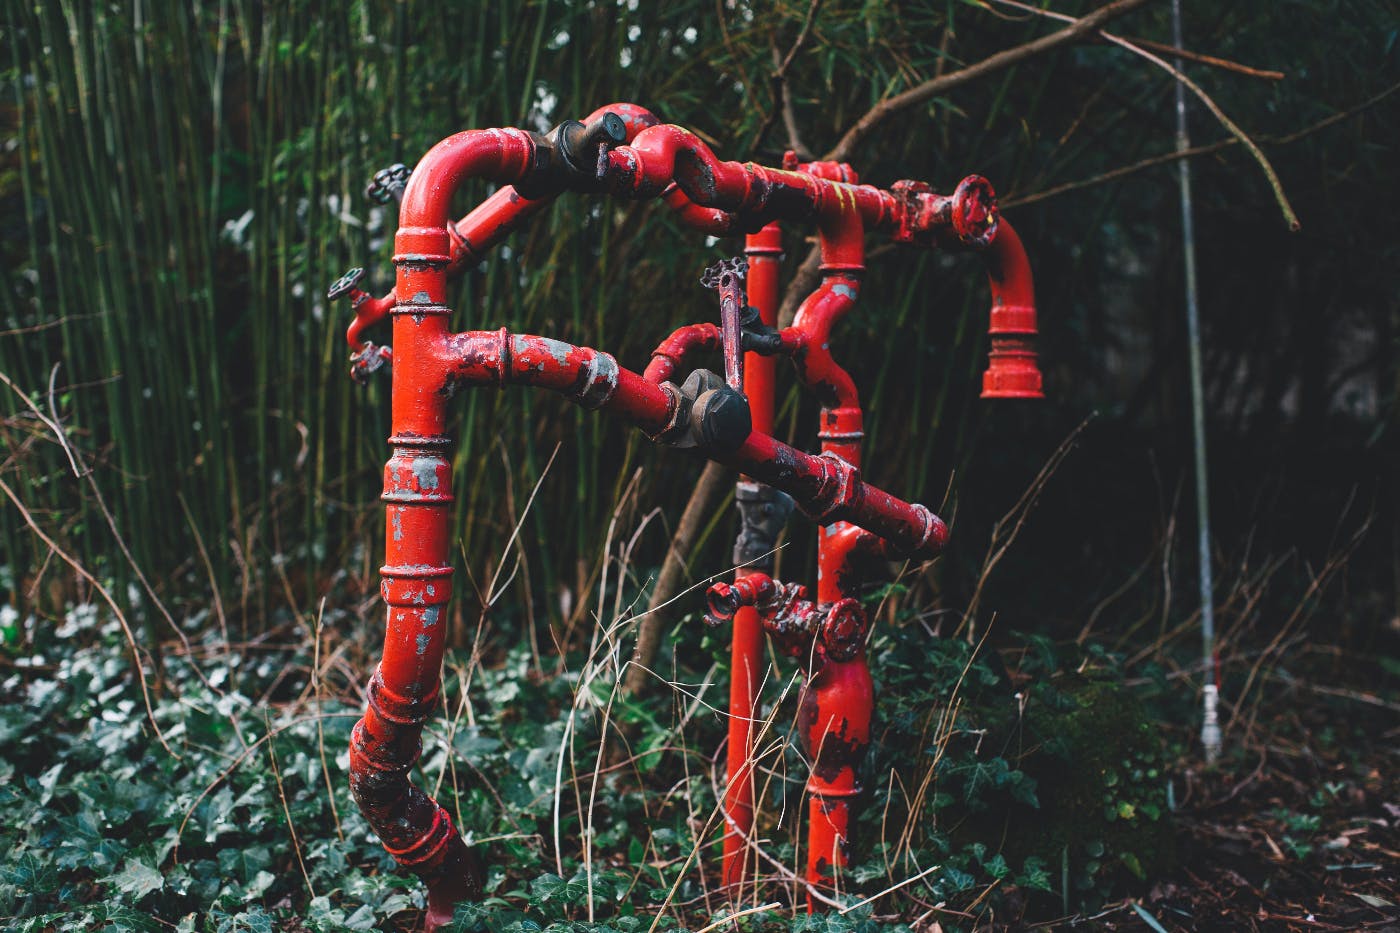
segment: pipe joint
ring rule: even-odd
[[[792,497],[766,484],[741,479],[736,486],[735,499],[740,513],[741,529],[734,545],[733,560],[737,566],[763,571],[771,570],[773,564],[773,554],[778,537],[786,525],[794,506]]]
[[[741,448],[752,432],[752,417],[747,400],[741,392],[731,387],[717,374],[705,369],[693,371],[679,389],[672,383],[661,384],[670,401],[668,422],[660,431],[649,436],[654,440],[679,449],[693,449],[712,458],[725,456]]]
[[[995,193],[989,181],[979,175],[969,175],[961,181],[952,195],[938,195],[927,183],[909,180],[895,181],[890,190],[899,200],[901,207],[892,235],[894,242],[952,249],[983,249],[990,245],[996,236],[999,222]]]
[[[821,474],[816,494],[805,503],[799,503],[798,507],[812,520],[823,525],[848,518],[858,500],[858,490],[862,484],[858,468],[836,454],[828,451],[817,455],[820,466]]]
[[[568,119],[546,134],[535,136],[533,164],[526,177],[514,184],[518,194],[529,199],[538,199],[555,195],[566,190],[597,191],[607,165],[607,153],[628,139],[627,127],[622,117],[609,110],[593,117],[587,123]]]
[[[844,598],[827,604],[810,600],[807,588],[800,584],[787,584],[774,580],[767,573],[755,572],[729,583],[717,583],[708,588],[705,622],[712,627],[732,621],[740,608],[750,606],[757,610],[763,628],[785,654],[800,661],[813,676],[829,661],[850,661],[863,649],[868,626],[866,612],[856,599]]]

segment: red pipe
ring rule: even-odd
[[[749,843],[753,827],[755,714],[763,668],[763,628],[758,612],[751,606],[745,606],[735,616],[732,629],[726,784],[724,802],[726,829],[723,840],[722,873],[725,886],[741,884],[748,877]],[[782,254],[782,233],[778,223],[770,223],[746,237],[748,302],[759,311],[760,323],[771,328],[776,322],[779,303],[779,277]],[[776,359],[750,351],[745,354],[744,389],[749,402],[754,431],[772,434],[775,404]],[[774,563],[770,554],[737,569],[736,578],[740,584],[752,574],[766,578]]]
[[[813,885],[831,885],[835,874],[847,865],[851,803],[861,788],[855,775],[868,747],[873,706],[873,687],[863,641],[853,655],[812,667],[799,700],[798,731],[809,759],[807,879]],[[864,414],[852,379],[833,359],[829,349],[832,328],[854,305],[864,267],[864,231],[860,215],[846,207],[836,217],[824,218],[821,233],[823,283],[817,294],[833,296],[804,305],[807,314],[794,319],[794,326],[806,332],[806,360],[798,370],[804,381],[813,386],[822,402],[819,432],[823,454],[840,457],[854,466],[860,466]],[[844,521],[819,531],[817,604],[833,604],[854,594],[848,577],[850,555],[863,532]]]
[[[721,345],[721,333],[719,327],[713,323],[686,324],[676,330],[653,351],[652,358],[644,372],[644,377],[647,381],[659,383],[671,380],[676,371],[692,353],[718,350]]]
[[[454,390],[467,386],[519,383],[561,391],[585,407],[611,410],[656,437],[695,436],[694,413],[680,390],[622,368],[606,353],[545,338],[499,332],[448,333],[447,277],[503,237],[549,198],[526,199],[505,187],[453,228],[446,219],[451,197],[466,178],[481,177],[512,185],[528,180],[537,163],[537,137],[518,129],[467,131],[442,141],[423,157],[404,190],[394,256],[392,454],[385,468],[386,563],[381,572],[387,619],[383,659],[370,681],[367,712],[351,734],[351,785],[358,804],[389,851],[429,885],[428,929],[446,924],[456,901],[481,894],[482,872],[442,808],[409,780],[427,717],[438,700],[443,641],[442,609],[451,595],[447,516],[452,498],[445,407]],[[856,605],[842,595],[854,524],[883,539],[887,553],[932,557],[945,543],[948,528],[924,506],[906,502],[863,482],[858,471],[861,413],[853,382],[829,354],[830,330],[857,297],[866,228],[890,230],[897,241],[928,243],[991,240],[997,228],[988,185],[973,176],[949,199],[909,182],[889,192],[858,184],[850,167],[818,162],[790,172],[717,160],[703,143],[679,127],[660,126],[642,109],[614,104],[633,143],[604,151],[602,184],[614,193],[665,198],[687,224],[709,230],[756,229],[775,217],[818,220],[822,236],[824,282],[782,341],[793,352],[803,379],[822,393],[822,455],[808,455],[772,437],[772,360],[748,354],[751,432],[735,449],[697,449],[790,496],[819,524],[836,526],[821,538],[818,602]],[[819,880],[841,863],[856,764],[868,739],[871,692],[863,650],[834,659],[811,671],[802,702],[801,732],[813,760],[809,876]],[[1013,232],[993,239],[993,370],[1023,372],[1034,317],[1025,255]],[[756,268],[751,293],[766,323],[776,314],[778,230],[770,226],[748,240]],[[736,708],[751,722],[760,651],[748,622],[736,636]],[[671,375],[688,349],[704,344],[710,333],[702,327],[680,337],[647,368]],[[736,780],[726,802],[737,829],[753,812],[748,780]],[[731,775],[744,775],[751,758],[751,733],[731,736]],[[743,878],[741,859],[726,859],[726,881]],[[356,339],[369,321],[357,315]]]
[[[719,160],[705,143],[688,130],[663,123],[643,130],[627,145],[618,146],[607,153],[605,185],[615,195],[642,199],[663,196],[674,183],[693,205],[739,216],[727,220],[711,214],[709,222],[727,224],[723,229],[757,229],[770,220],[784,219],[800,221],[855,210],[867,229],[890,231],[898,241],[987,246],[995,229],[994,195],[989,184],[978,176],[968,176],[951,196],[938,195],[922,183],[900,182],[890,192],[854,182],[855,174],[844,164],[812,163],[789,170]]]
[[[1032,273],[1026,253],[1019,237],[1009,223],[1001,219],[989,253],[989,273],[992,295],[989,329],[990,340],[989,365],[983,376],[983,398],[1015,398],[1036,399],[1044,397],[1034,340],[1038,332]]]
[[[443,610],[451,595],[448,518],[451,500],[450,440],[445,434],[446,398],[433,387],[442,381],[436,348],[447,335],[446,268],[451,259],[446,210],[454,187],[469,174],[513,183],[528,171],[535,147],[530,135],[516,129],[459,133],[430,150],[410,178],[401,209],[401,225],[396,236],[397,298],[393,311],[392,455],[385,468],[386,540],[381,590],[388,611],[383,657],[369,684],[366,713],[351,732],[350,788],[372,828],[395,859],[423,878],[428,887],[427,928],[433,931],[449,921],[455,902],[482,894],[482,867],[453,827],[448,813],[408,777],[420,753],[422,728],[438,700],[445,625]]]

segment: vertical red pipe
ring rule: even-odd
[[[1000,399],[1039,399],[1044,397],[1035,344],[1038,331],[1032,274],[1028,258],[1018,234],[1005,219],[1001,218],[989,251],[989,277],[992,295],[992,305],[989,322],[990,346],[988,367],[983,376],[983,398]]]
[[[366,713],[352,731],[350,754],[351,790],[375,833],[395,859],[425,880],[428,890],[427,930],[436,930],[449,922],[456,902],[481,897],[482,868],[453,826],[446,810],[409,779],[421,750],[422,728],[440,699],[440,669],[445,642],[445,607],[452,593],[448,519],[452,499],[441,347],[448,336],[446,289],[452,247],[446,227],[450,196],[463,178],[477,176],[513,183],[526,175],[534,156],[533,138],[518,129],[463,132],[440,143],[419,162],[405,191],[395,243],[397,271],[393,314],[392,453],[385,467],[386,545],[380,585],[387,612],[383,657],[368,686]]]
[[[352,736],[352,789],[379,837],[395,859],[426,879],[429,891],[427,927],[430,931],[449,921],[456,901],[481,897],[481,870],[442,807],[408,779],[419,753],[422,726],[438,702],[446,623],[445,607],[452,593],[448,522],[452,498],[445,401],[432,387],[442,384],[435,347],[448,333],[444,270],[448,261],[447,233],[439,229],[399,235],[400,258],[396,294],[414,296],[413,303],[399,302],[393,310],[392,454],[385,467],[386,543],[381,589],[388,613],[383,657],[369,685],[367,710]]]
[[[853,658],[844,661],[829,659],[813,668],[800,700],[798,728],[805,743],[811,769],[807,785],[809,793],[807,879],[813,885],[830,886],[835,873],[846,865],[851,802],[860,789],[855,772],[868,746],[873,704],[873,686],[863,647]],[[834,217],[824,219],[821,230],[823,289],[847,296],[852,301],[834,305],[812,303],[810,344],[826,348],[832,327],[858,294],[864,266],[864,231],[859,213],[844,209]],[[823,404],[819,433],[823,453],[836,455],[859,468],[864,415],[849,377],[834,381],[840,390]],[[818,605],[828,605],[854,594],[847,592],[848,559],[860,530],[844,520],[818,530]],[[840,308],[838,314],[820,314],[825,307]],[[793,324],[803,328],[803,314]],[[828,359],[833,374],[840,369]]]
[[[741,608],[733,619],[727,755],[727,779],[725,795],[726,830],[723,845],[723,881],[726,886],[740,884],[748,877],[749,847],[746,840],[752,832],[754,788],[753,756],[754,716],[763,667],[763,630],[758,613],[751,605]],[[769,223],[756,233],[747,235],[745,251],[748,257],[747,290],[749,303],[758,309],[762,324],[775,326],[779,303],[779,275],[782,251],[781,229],[777,223]],[[771,435],[774,421],[776,358],[749,352],[745,354],[744,387],[749,403],[754,431]],[[736,570],[737,579],[772,569],[772,558]]]

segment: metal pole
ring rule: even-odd
[[[1207,763],[1218,760],[1222,741],[1217,712],[1218,692],[1215,663],[1212,568],[1211,564],[1206,442],[1197,281],[1191,185],[1190,159],[1180,157],[1178,161],[1184,261],[1186,309],[1188,329],[1198,536],[1197,542],[1202,623],[1201,627],[1204,666],[1203,711],[1201,739]],[[1177,153],[1186,151],[1190,145],[1187,125],[1185,87],[1180,81],[1176,83]],[[1174,46],[1182,49],[1181,0],[1172,0]],[[1180,71],[1184,65],[1178,57],[1174,65]]]

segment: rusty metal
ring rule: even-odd
[[[452,593],[448,517],[453,494],[446,412],[456,394],[476,387],[518,385],[558,391],[584,408],[613,413],[658,442],[733,466],[742,473],[738,579],[711,594],[734,624],[724,877],[728,884],[744,880],[744,843],[752,824],[752,728],[765,632],[806,670],[798,727],[811,761],[808,878],[823,885],[845,864],[851,801],[859,791],[858,770],[868,740],[874,693],[864,651],[867,619],[855,596],[854,564],[860,556],[930,558],[943,547],[948,527],[928,509],[867,484],[859,470],[863,415],[854,381],[832,355],[832,331],[858,299],[867,232],[917,246],[986,250],[991,257],[993,348],[985,395],[1027,397],[1041,391],[1031,340],[1035,326],[1029,271],[1019,239],[998,216],[990,184],[972,175],[947,197],[913,181],[885,190],[861,184],[850,165],[785,159],[783,169],[721,161],[698,138],[634,105],[617,103],[544,134],[515,129],[470,130],[440,141],[409,174],[393,169],[375,184],[374,196],[400,200],[393,292],[375,299],[358,286],[364,273],[354,269],[330,288],[329,298],[348,298],[356,315],[347,333],[354,375],[362,377],[392,361],[392,452],[385,469],[386,544],[381,591],[388,610],[383,657],[369,684],[367,711],[351,735],[351,783],[356,799],[388,851],[428,883],[428,929],[445,925],[456,902],[481,893],[482,869],[442,808],[410,780],[425,723],[439,700],[446,606]],[[556,197],[565,192],[661,200],[693,230],[747,234],[745,254],[707,277],[720,290],[720,322],[682,326],[660,345],[642,375],[600,350],[507,330],[451,332],[446,283]],[[816,225],[821,244],[822,280],[787,330],[776,331],[781,221]],[[772,436],[776,358],[789,357],[799,379],[821,401],[820,454],[804,453]],[[793,504],[822,526],[816,599],[803,587],[771,580],[772,549]],[[469,177],[498,181],[503,186],[460,221],[447,218],[452,195]],[[725,378],[702,368],[676,379],[694,354],[723,350]],[[387,317],[392,321],[392,353],[367,341],[364,333]]]
[[[707,268],[702,275],[700,281],[703,286],[717,291],[720,302],[720,331],[727,385],[736,390],[742,391],[744,386],[743,375],[744,361],[742,347],[741,312],[748,304],[744,282],[748,269],[748,260],[742,256],[727,260],[722,260]]]

